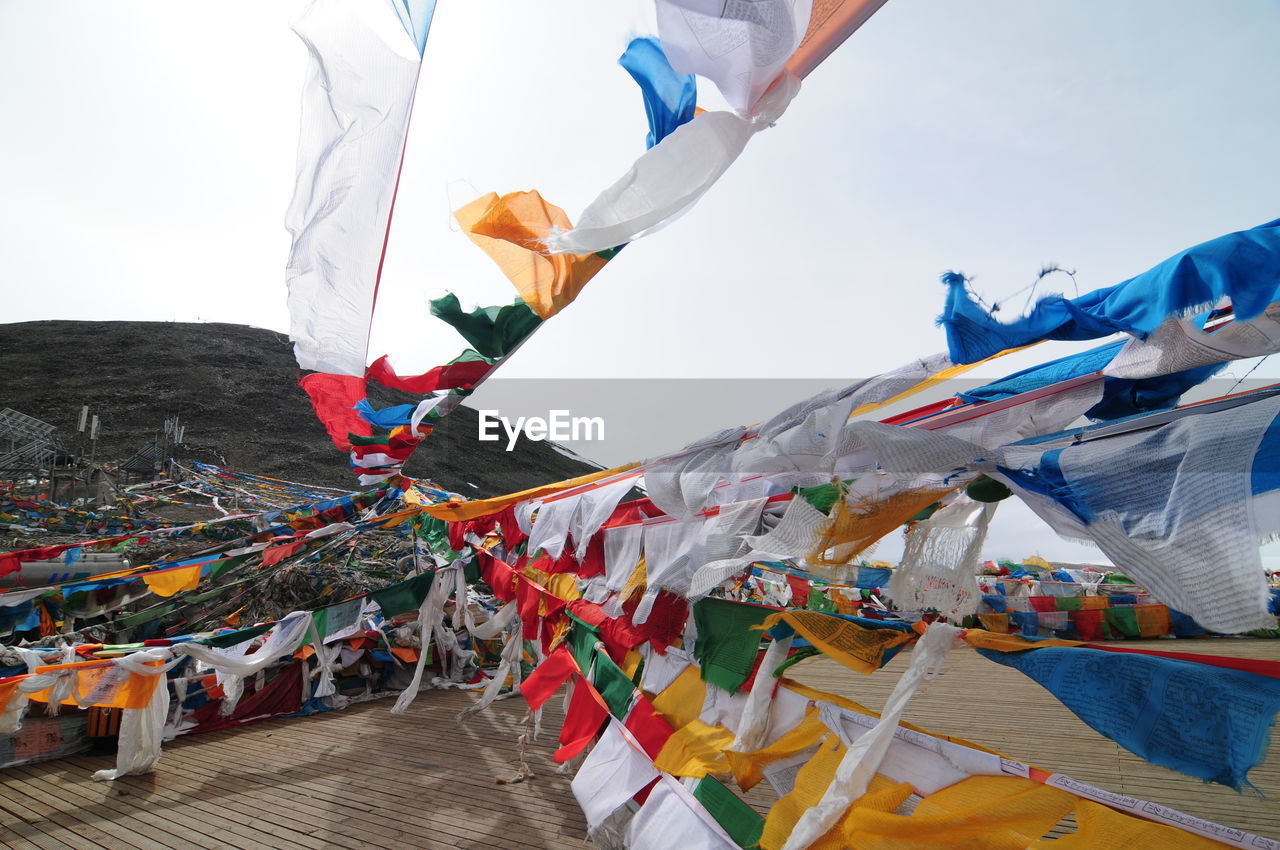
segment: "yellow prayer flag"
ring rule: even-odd
[[[856,802],[843,820],[843,830],[847,845],[865,850],[931,850],[935,848],[983,848],[987,850],[1022,850],[1051,830],[1075,805],[1077,799],[1071,794],[1024,778],[1008,776],[973,776],[924,797],[911,815],[894,814],[891,809],[876,809],[862,804],[871,794]]]
[[[914,642],[919,636],[913,632],[906,632],[890,629],[870,629],[829,614],[797,610],[791,610],[772,615],[765,621],[764,628],[772,628],[780,619],[790,625],[826,655],[856,671],[869,674],[879,669],[886,649]]]
[[[701,712],[706,692],[706,685],[701,678],[699,668],[695,665],[690,665],[666,688],[653,699],[654,709],[663,716],[674,729],[679,729],[697,719]]]
[[[1004,652],[1013,652],[1045,647],[1072,647],[1081,646],[1082,642],[1053,638],[1048,638],[1031,641],[1014,634],[1001,634],[980,629],[967,629],[962,636],[963,640],[974,649],[988,649]]]
[[[169,597],[179,592],[192,590],[198,587],[201,574],[202,564],[197,564],[186,567],[161,571],[143,575],[143,579],[149,589],[158,596]]]
[[[696,719],[677,729],[664,745],[653,765],[660,770],[677,776],[701,778],[710,773],[728,773],[730,768],[723,752],[734,742],[735,734],[726,728],[713,726]]]

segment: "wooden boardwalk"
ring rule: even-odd
[[[453,716],[474,698],[468,693],[424,691],[406,715],[391,716],[389,699],[310,718],[279,719],[169,742],[155,774],[99,784],[88,779],[94,770],[112,766],[111,757],[79,757],[0,771],[0,845],[12,848],[142,848],[424,848],[556,848],[585,846],[585,825],[569,789],[569,776],[556,773],[550,757],[560,722],[558,698],[548,703],[543,738],[526,753],[536,776],[519,784],[497,784],[517,769],[525,709],[521,700],[504,700],[459,726]],[[1204,783],[1143,762],[1094,733],[1031,680],[966,650],[957,650],[940,678],[925,685],[907,709],[906,719],[931,730],[963,737],[1104,788],[1151,800],[1271,838],[1280,838],[1280,747],[1250,776],[1270,800]],[[877,675],[862,676],[821,658],[800,663],[791,675],[878,709],[911,657],[906,653]],[[1150,642],[1155,648],[1280,660],[1280,642],[1241,640]]]

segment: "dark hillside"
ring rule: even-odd
[[[74,450],[80,406],[86,404],[101,418],[98,459],[122,461],[157,437],[167,416],[179,415],[186,426],[186,442],[174,453],[178,459],[211,462],[246,472],[356,490],[356,480],[316,419],[304,392],[296,384],[298,372],[287,335],[242,325],[205,323],[43,321],[0,325],[0,407],[9,407],[57,426],[64,441]],[[410,460],[405,471],[468,496],[491,496],[580,475],[595,468],[561,454],[546,443],[523,441],[509,454],[500,442],[478,442],[476,412],[464,406],[445,419]],[[376,407],[416,401],[406,394],[371,385],[370,398]]]

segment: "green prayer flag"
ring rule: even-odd
[[[1140,637],[1140,629],[1138,625],[1136,612],[1132,607],[1125,606],[1121,607],[1113,607],[1104,609],[1104,617],[1106,625],[1114,633],[1113,637],[1126,637],[1135,638]]]
[[[444,520],[424,514],[415,518],[414,523],[415,532],[419,539],[426,541],[430,550],[453,561],[461,554],[453,550],[449,544],[447,524]],[[477,563],[476,568],[478,573],[479,567]],[[468,578],[469,583],[473,581]]]
[[[227,648],[259,636],[269,631],[275,624],[266,624],[243,629],[194,642],[217,648]]]
[[[570,651],[582,672],[586,675],[590,671],[596,643],[600,640],[599,630],[570,614],[571,626],[568,636],[567,643]]]
[[[321,608],[313,613],[316,632],[322,642],[331,636],[349,629],[357,623],[364,601],[364,597],[359,597]]]
[[[250,558],[250,554],[245,554],[212,562],[210,568],[209,579],[216,579],[228,572],[242,565]]]
[[[811,487],[802,487],[793,488],[793,492],[805,499],[813,507],[824,514],[828,514],[843,494],[848,485],[852,484],[857,479],[849,479],[838,484],[833,482]]]
[[[476,308],[469,312],[463,311],[458,298],[451,292],[430,302],[431,313],[450,325],[479,353],[490,360],[504,357],[525,339],[541,324],[542,320],[520,297],[511,305]]]
[[[714,598],[705,598],[694,604],[694,615],[698,633],[694,654],[701,666],[702,679],[732,693],[738,691],[748,678],[757,658],[763,633],[751,627],[760,625],[774,610],[763,607]]]
[[[749,805],[713,776],[709,775],[699,781],[693,792],[694,796],[738,845],[743,848],[752,848],[758,845],[763,832],[764,818]]]
[[[171,602],[149,609],[124,616],[115,620],[115,625],[126,628],[138,626],[161,618],[173,612],[178,607],[178,603]]]
[[[597,652],[592,678],[593,685],[605,701],[612,715],[620,720],[624,719],[630,707],[632,698],[637,689],[625,673],[604,651]]]
[[[224,585],[196,593],[189,593],[182,598],[182,606],[190,606],[203,601],[223,596],[228,591],[241,585],[256,580],[251,575],[250,577],[242,578]]]
[[[352,433],[348,434],[348,440],[353,445],[386,445],[391,436],[390,431],[383,431],[379,430],[371,435],[360,435]]]
[[[966,494],[975,501],[986,503],[993,503],[1001,501],[1012,495],[1012,491],[1004,484],[983,474],[966,486]]]
[[[401,582],[387,586],[370,594],[373,599],[380,607],[384,616],[389,618],[404,613],[418,610],[430,589],[435,575],[435,572],[426,572]]]
[[[1076,611],[1081,610],[1081,601],[1079,597],[1057,597],[1056,602],[1056,607],[1058,611]]]
[[[834,613],[838,610],[835,605],[826,595],[825,591],[815,586],[811,588],[807,606],[808,610],[824,613]]]

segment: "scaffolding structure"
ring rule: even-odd
[[[0,413],[0,457],[0,477],[10,478],[27,477],[44,477],[51,474],[59,456],[65,453],[65,448],[58,436],[56,427],[47,423],[5,407]]]

